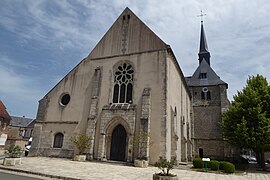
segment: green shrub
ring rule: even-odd
[[[203,162],[201,158],[196,158],[193,160],[193,164],[194,168],[203,168]]]
[[[211,170],[215,171],[219,170],[220,162],[215,160],[211,160],[210,162],[210,166]]]
[[[21,157],[21,156],[23,152],[21,147],[17,145],[15,146],[16,145],[12,145],[7,148],[6,149],[5,154],[9,156],[8,157],[12,158],[16,158]]]
[[[225,173],[234,173],[235,172],[235,168],[234,164],[227,162],[224,164],[224,169]]]
[[[76,135],[71,137],[70,140],[74,145],[75,145],[79,152],[77,153],[80,155],[82,155],[87,148],[90,148],[91,144],[91,142],[92,138],[82,133],[78,133],[80,134],[76,134]]]
[[[159,161],[155,163],[155,167],[157,167],[163,172],[158,173],[158,175],[165,176],[175,176],[175,175],[170,173],[170,169],[171,170],[175,167],[173,166],[177,164],[176,157],[172,157],[171,161],[167,161],[166,158],[160,157]]]
[[[224,164],[228,162],[225,161],[221,161],[219,167],[220,170],[224,170]]]

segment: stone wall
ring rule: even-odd
[[[223,145],[226,143],[223,139],[222,134],[221,123],[222,119],[221,114],[228,108],[229,104],[227,97],[226,89],[226,85],[218,85],[214,86],[209,86],[207,87],[210,92],[211,96],[210,100],[201,100],[201,94],[203,86],[193,87],[189,87],[192,94],[194,119],[194,134],[193,138],[194,142],[194,148],[195,156],[199,156],[199,148],[203,149],[204,156],[209,157],[209,156],[216,157],[226,157],[231,156],[234,150],[229,146]]]
[[[218,106],[201,106],[197,107],[194,107],[193,112],[194,110],[194,120],[195,118],[194,127],[194,138],[205,139],[222,139],[222,134],[220,126],[221,120],[221,116],[220,107]]]
[[[194,141],[196,149],[195,152],[195,156],[199,157],[199,148],[201,148],[203,149],[203,153],[204,157],[224,157],[224,142],[223,140],[209,139],[195,139]]]
[[[166,85],[165,89],[166,95],[166,113],[165,111],[166,116],[165,123],[166,127],[161,130],[166,132],[166,141],[164,145],[166,146],[166,158],[171,160],[171,157],[175,156],[178,162],[182,161],[186,161],[191,158],[188,158],[188,149],[192,149],[190,147],[191,136],[187,135],[192,131],[190,124],[191,124],[190,108],[191,98],[190,93],[183,75],[181,70],[172,52],[168,50],[166,65]],[[191,156],[192,152],[189,153]]]
[[[43,121],[45,120],[46,110],[48,105],[48,101],[47,96],[43,97],[39,102],[38,110],[37,112],[36,121]]]
[[[73,155],[74,150],[74,146],[71,142],[70,139],[74,134],[72,130],[73,130],[78,123],[79,122],[36,122],[35,127],[33,132],[33,136],[32,145],[29,154],[29,156],[51,156],[55,157],[58,155],[62,157],[67,157],[71,158]],[[56,133],[61,133],[64,135],[62,148],[54,148],[53,145],[54,141],[54,137]],[[66,155],[65,152],[69,152]]]

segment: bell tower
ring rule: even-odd
[[[192,76],[186,77],[186,81],[190,90],[192,96],[193,118],[194,133],[193,135],[194,149],[195,155],[202,157],[227,157],[231,155],[226,153],[231,151],[227,148],[229,147],[223,139],[222,136],[222,132],[220,126],[222,116],[222,112],[226,110],[230,103],[227,97],[227,92],[228,84],[220,79],[220,78],[216,73],[210,66],[210,55],[205,34],[203,20],[201,19],[201,28],[200,32],[199,53],[198,52],[199,60],[199,64]],[[203,15],[201,11],[201,18],[204,14]]]

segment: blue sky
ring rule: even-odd
[[[39,100],[80,61],[87,56],[123,10],[128,7],[158,35],[164,41],[172,47],[185,76],[191,76],[199,64],[197,55],[199,46],[200,22],[199,14],[201,9],[206,13],[204,24],[208,45],[211,55],[211,66],[222,79],[229,84],[228,94],[230,101],[237,91],[243,88],[249,75],[263,74],[270,82],[270,20],[270,3],[266,0],[191,0],[187,1],[171,0],[139,0],[135,1],[123,0],[59,0],[55,1],[41,0],[1,0],[0,7],[0,98],[6,106],[8,111],[11,115],[25,116],[35,118]]]

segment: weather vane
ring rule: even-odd
[[[203,16],[207,16],[206,15],[205,13],[204,15],[201,9],[201,14],[196,17],[201,17],[201,22],[203,22]]]

